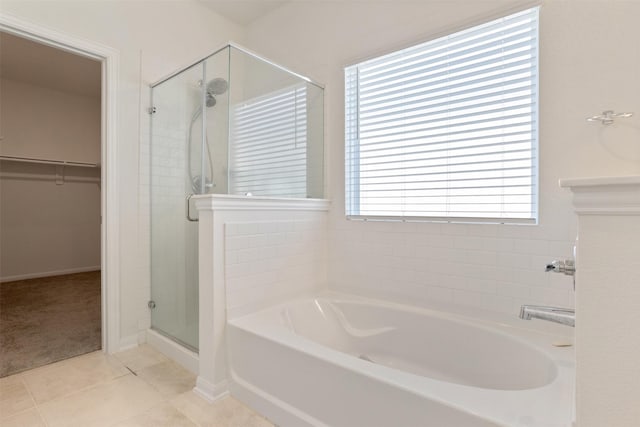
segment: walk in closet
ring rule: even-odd
[[[7,33],[0,33],[0,377],[101,348],[100,238],[101,186],[100,160],[101,144],[101,63]]]

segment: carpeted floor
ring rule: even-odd
[[[43,365],[100,349],[101,345],[101,294],[100,271],[0,283],[0,377],[6,376]]]

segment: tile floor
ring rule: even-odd
[[[98,351],[0,379],[0,425],[4,427],[110,426],[125,427],[197,426],[206,427],[274,427],[271,423],[236,400],[229,397],[210,404],[191,391],[195,383],[195,376],[147,345],[109,356]]]

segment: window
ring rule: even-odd
[[[430,219],[450,221],[535,222],[537,217],[537,116],[538,8],[534,8],[444,37],[348,67],[345,72],[346,212],[349,218],[411,219]]]
[[[250,193],[257,196],[298,197],[306,198],[307,194],[307,93],[305,85],[299,85],[250,100],[233,108],[232,113],[230,165],[230,194],[243,194]]]

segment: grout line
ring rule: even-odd
[[[27,409],[30,410],[35,409],[41,421],[44,423],[45,427],[49,427],[49,424],[45,418],[40,410],[39,406],[26,380],[22,374],[17,374],[21,376],[20,377],[19,379],[27,391],[27,392],[32,400],[33,404],[32,408]],[[21,412],[26,412],[27,410],[23,411]],[[13,414],[16,415],[18,414]]]
[[[42,413],[38,404],[36,403],[35,409],[39,416],[41,421],[44,423],[45,427],[49,427],[49,422],[48,424],[47,420]]]
[[[34,399],[36,406],[42,406],[50,403],[59,401],[82,392],[86,392],[92,389],[103,385],[112,383],[121,379],[129,375],[129,373],[122,373],[104,380],[102,380],[93,384],[82,387],[74,390],[67,393],[45,401],[46,402],[39,403]]]
[[[177,411],[177,412],[181,414],[188,420],[198,427],[203,427],[201,424],[194,419],[190,417],[187,413],[184,412],[173,403],[172,400],[176,398],[176,397],[181,395],[176,395],[178,396],[174,396],[171,398],[166,400],[167,403]]]

